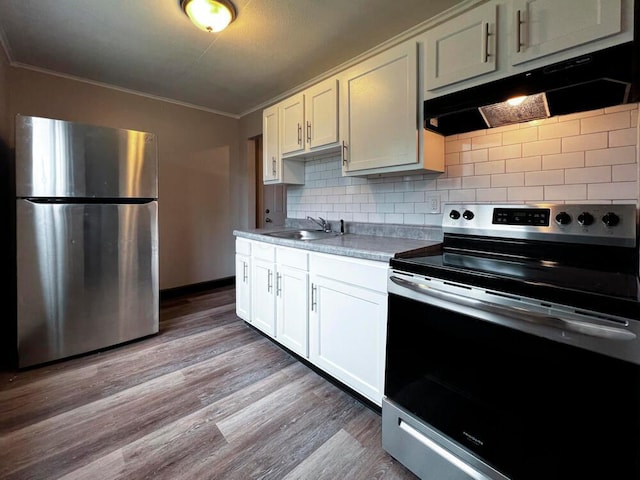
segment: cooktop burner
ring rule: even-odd
[[[440,250],[426,255],[392,259],[389,266],[402,271],[437,278],[463,285],[467,284],[505,293],[567,304],[576,307],[634,318],[640,318],[640,291],[638,275],[638,255],[636,209],[635,205],[569,205],[547,204],[507,205],[473,204],[457,205],[447,204],[444,211],[443,228],[444,239]]]

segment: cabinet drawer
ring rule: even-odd
[[[276,255],[277,257],[277,263],[280,265],[284,265],[306,271],[308,270],[308,252],[298,249],[294,249],[283,247],[278,247]]]
[[[317,275],[333,279],[338,281],[381,292],[386,293],[387,289],[387,278],[388,264],[384,262],[379,262],[360,259],[347,259],[343,257],[332,255],[314,253],[310,255],[309,270]]]
[[[241,238],[236,238],[235,247],[235,252],[239,254],[250,256],[251,252],[251,242],[248,240]]]
[[[252,257],[272,262],[275,262],[275,246],[267,243],[257,242],[253,242],[252,249]]]

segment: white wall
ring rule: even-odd
[[[418,175],[367,179],[341,176],[340,156],[309,161],[306,165],[304,186],[288,187],[288,217],[303,218],[309,215],[328,219],[378,223],[440,225],[442,216],[430,214],[427,199],[435,194],[444,202],[545,202],[640,203],[638,149],[640,130],[638,123],[639,104],[630,104],[516,125],[455,135],[445,138],[446,170],[444,174]]]

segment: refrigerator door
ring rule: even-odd
[[[157,202],[123,204],[71,203],[41,203],[17,199],[17,242],[19,246],[17,257],[17,320],[18,364],[20,368],[99,349],[158,332],[159,322]]]
[[[110,128],[38,117],[18,115],[16,121],[16,196],[21,198],[38,197],[68,197],[106,199],[119,198],[158,198],[157,173],[157,142],[154,134],[130,130]]]

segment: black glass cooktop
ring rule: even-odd
[[[572,306],[636,319],[640,319],[640,292],[638,275],[633,273],[583,268],[573,265],[568,265],[548,260],[524,259],[485,255],[451,253],[445,252],[433,255],[391,259],[390,266],[401,271],[434,277],[444,280],[498,291]]]

